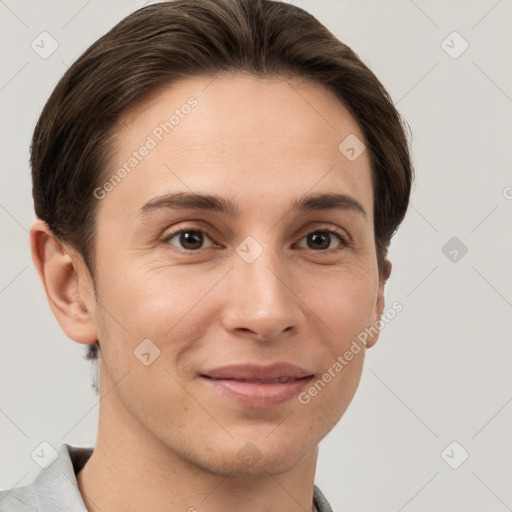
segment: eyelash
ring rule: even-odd
[[[337,248],[324,250],[320,250],[316,251],[312,249],[309,251],[320,253],[336,253],[352,246],[352,243],[344,232],[335,228],[317,228],[305,233],[300,239],[301,240],[309,235],[313,233],[327,233],[336,235],[340,240],[340,244]],[[215,244],[216,244],[214,237],[206,230],[197,226],[189,225],[181,228],[165,236],[161,241],[164,244],[170,246],[169,241],[176,236],[184,232],[192,231],[204,234]],[[175,250],[179,253],[184,254],[192,254],[197,253],[203,249],[189,250],[176,248]]]

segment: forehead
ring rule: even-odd
[[[153,196],[166,191],[205,192],[224,195],[238,195],[238,203],[251,199],[256,200],[263,192],[266,200],[283,199],[284,188],[294,197],[301,196],[307,188],[317,192],[334,191],[349,192],[367,205],[371,214],[371,172],[368,152],[364,150],[357,159],[349,159],[343,152],[345,140],[358,142],[362,148],[364,137],[358,124],[348,110],[334,94],[319,84],[275,77],[261,78],[243,74],[231,75],[224,74],[216,77],[197,77],[180,81],[153,94],[151,98],[123,115],[115,146],[116,150],[106,180],[123,167],[125,171],[99,207],[139,207]]]
[[[209,144],[225,141],[225,135],[229,135],[229,140],[235,139],[239,142],[249,142],[256,137],[266,138],[268,142],[273,135],[277,140],[287,136],[289,145],[293,136],[308,138],[312,143],[319,142],[331,135],[336,142],[342,134],[356,134],[362,141],[364,137],[356,121],[342,102],[333,92],[320,84],[306,79],[271,77],[258,77],[244,73],[235,74],[224,73],[214,77],[193,77],[176,82],[167,87],[162,87],[153,92],[147,100],[125,112],[121,118],[119,137],[124,142],[138,142],[131,137],[133,128],[151,132],[155,138],[173,139],[177,143],[183,143],[187,138],[192,143],[204,142]],[[161,125],[168,122],[172,125],[171,130],[166,130]],[[195,136],[196,140],[190,140],[191,135]],[[286,125],[286,132],[281,131]]]

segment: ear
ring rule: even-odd
[[[377,341],[379,337],[380,331],[378,327],[385,307],[385,299],[384,295],[385,285],[391,273],[392,265],[389,260],[385,259],[379,277],[379,287],[375,307],[375,311],[373,324],[368,328],[369,334],[366,343],[366,348],[372,347]]]
[[[91,277],[85,266],[77,254],[60,242],[51,231],[45,222],[39,219],[32,224],[30,231],[30,243],[33,262],[42,281],[49,304],[59,324],[68,337],[79,343],[86,344],[94,343],[97,339],[97,335],[94,320],[95,300]]]

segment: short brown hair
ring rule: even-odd
[[[159,89],[182,79],[203,75],[212,76],[222,72],[248,72],[258,77],[287,76],[307,79],[322,85],[335,94],[355,118],[364,134],[371,161],[374,196],[374,230],[378,262],[381,272],[391,238],[404,218],[408,206],[413,174],[408,144],[404,129],[406,124],[394,106],[388,93],[374,74],[347,45],[341,42],[313,16],[296,6],[272,0],[177,0],[146,6],[129,15],[88,48],[64,74],[45,105],[34,132],[31,147],[31,161],[35,212],[61,241],[69,244],[81,254],[94,282],[95,190],[108,174],[109,155],[121,115]],[[97,359],[98,342],[88,345],[87,359]]]

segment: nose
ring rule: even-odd
[[[226,284],[228,290],[221,315],[223,324],[226,330],[237,335],[262,341],[273,341],[296,332],[301,320],[300,298],[294,289],[292,271],[284,265],[282,258],[271,247],[266,246],[258,258],[250,263],[235,253],[233,260],[233,267],[227,276],[228,280]]]

